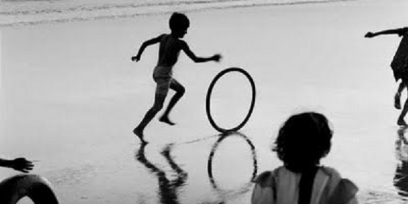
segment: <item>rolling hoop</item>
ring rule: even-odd
[[[244,126],[247,122],[252,114],[255,102],[256,93],[255,84],[253,79],[248,72],[241,68],[236,67],[232,67],[224,70],[217,74],[213,80],[212,81],[208,89],[206,97],[206,113],[210,123],[213,128],[222,133],[234,132],[238,130]],[[213,89],[216,83],[221,77],[230,72],[238,72],[244,75],[249,81],[251,85],[252,93],[251,105],[247,114],[243,121],[237,126],[233,128],[227,129],[222,128],[216,124],[211,114],[211,102],[210,102]]]

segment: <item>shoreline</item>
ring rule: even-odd
[[[178,4],[172,5],[170,1],[169,4],[161,4],[157,5],[153,4],[146,4],[136,5],[132,4],[122,5],[109,7],[81,8],[82,7],[66,9],[68,11],[50,10],[36,11],[0,12],[0,28],[27,26],[32,26],[44,24],[57,23],[77,22],[84,21],[113,20],[121,18],[133,18],[141,16],[148,16],[169,14],[175,11],[180,12],[192,13],[193,12],[205,12],[215,10],[243,8],[258,7],[287,6],[315,4],[325,4],[346,2],[359,1],[357,0],[307,0],[296,2],[266,2],[269,0],[258,0],[249,2],[245,1],[227,1],[191,4],[186,2],[183,2],[186,6]],[[15,22],[17,18],[21,18]]]

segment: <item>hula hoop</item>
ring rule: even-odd
[[[252,114],[255,102],[256,93],[255,84],[253,79],[248,72],[241,68],[236,67],[232,67],[224,70],[217,74],[213,80],[212,81],[208,89],[206,97],[206,113],[210,123],[214,129],[215,128],[218,131],[222,133],[234,132],[238,130],[244,126],[247,122]],[[252,93],[251,105],[247,114],[243,121],[237,126],[233,128],[229,129],[225,129],[218,126],[215,122],[211,114],[211,102],[210,102],[212,91],[216,83],[221,77],[230,72],[238,72],[243,74],[249,81],[251,85]]]
[[[220,138],[217,140],[213,146],[208,159],[207,166],[207,171],[211,185],[216,191],[223,195],[240,195],[248,191],[252,186],[252,185],[251,181],[256,177],[258,168],[257,161],[257,157],[255,149],[255,147],[253,144],[246,135],[243,134],[238,132],[231,132],[233,133],[222,134]],[[234,190],[227,190],[219,188],[219,187],[215,181],[212,171],[212,161],[216,151],[217,150],[219,145],[223,140],[232,135],[237,135],[235,136],[241,137],[247,142],[250,148],[252,157],[252,163],[254,168],[251,177],[250,181],[239,188],[238,188]]]

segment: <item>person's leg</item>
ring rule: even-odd
[[[402,81],[401,81],[399,85],[396,93],[394,97],[394,107],[397,109],[401,109],[401,105],[400,100],[401,93],[406,86],[405,85]]]
[[[148,111],[145,115],[141,122],[139,124],[134,130],[133,132],[140,138],[142,142],[145,142],[143,138],[144,135],[143,132],[145,128],[155,116],[163,107],[163,104],[165,99],[168,92],[170,82],[171,81],[162,79],[159,79],[155,82],[157,83],[155,96],[155,100],[153,105]]]
[[[172,80],[170,84],[170,88],[176,92],[171,99],[165,111],[159,120],[170,125],[174,125],[176,124],[169,119],[169,114],[174,107],[175,105],[181,98],[184,94],[185,93],[185,89],[177,80],[173,79]]]
[[[402,125],[406,126],[407,125],[404,119],[408,111],[408,97],[405,102],[402,110],[397,122],[398,125]],[[406,80],[402,80],[402,82],[400,82],[404,85],[403,86],[407,87],[407,83],[408,81]]]

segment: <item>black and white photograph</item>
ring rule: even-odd
[[[0,0],[0,204],[336,204],[406,204],[408,200],[408,0]]]

